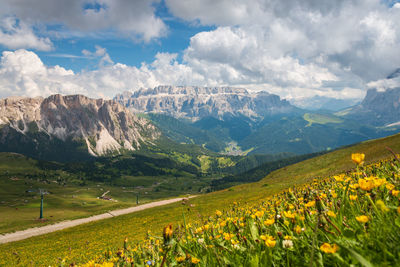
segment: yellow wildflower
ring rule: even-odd
[[[307,207],[311,207],[315,206],[315,201],[310,201],[306,203],[305,206]]]
[[[271,219],[268,219],[264,221],[264,225],[267,226],[269,226],[275,223],[275,221],[272,217]]]
[[[170,240],[173,233],[172,224],[168,224],[170,225],[165,226],[163,230],[163,234],[164,242],[168,242]]]
[[[357,195],[350,195],[349,197],[351,201],[352,199],[352,201],[357,199]]]
[[[332,244],[326,243],[324,243],[324,244],[320,246],[320,250],[322,250],[324,252],[329,254],[330,253],[336,253],[339,248],[336,244],[330,245]]]
[[[224,233],[223,236],[224,234],[224,239],[228,241],[232,239],[233,236],[234,238],[234,234],[228,233]]]
[[[300,226],[298,225],[294,228],[294,232],[298,234],[300,234],[302,230]]]
[[[360,187],[359,184],[351,184],[348,186],[352,189],[356,189]]]
[[[356,220],[361,223],[365,223],[369,221],[369,218],[367,216],[363,215],[359,216],[358,217],[357,215]]]
[[[373,182],[375,187],[378,187],[386,183],[386,179],[384,178],[380,179],[376,178],[372,180]]]
[[[257,211],[255,214],[255,216],[260,217],[262,217],[264,213],[263,211]]]
[[[389,191],[394,189],[395,187],[393,184],[389,183],[385,185],[387,186],[386,187]]]
[[[275,239],[271,236],[268,235],[264,236],[266,235],[261,235],[260,238],[265,241],[265,245],[269,247],[273,247],[277,244],[276,243]]]
[[[360,153],[353,153],[351,156],[352,161],[358,165],[362,165],[364,163],[365,155],[366,154]]]
[[[392,195],[397,197],[399,195],[400,191],[400,190],[392,190]]]
[[[231,240],[232,245],[236,245],[240,242],[237,240],[231,239]]]
[[[222,216],[222,212],[220,210],[216,210],[215,214],[219,217]]]
[[[291,212],[292,211],[284,211],[283,214],[284,212],[284,216],[288,218],[293,219],[295,218],[296,214]]]
[[[336,218],[336,214],[332,211],[328,211],[327,214],[330,218],[331,217]]]
[[[201,260],[195,257],[192,257],[191,260],[192,263],[195,264],[199,263],[200,261]]]
[[[178,263],[182,262],[186,259],[185,256],[177,256],[179,257],[175,257],[175,258]]]
[[[344,179],[344,174],[340,174],[342,175],[336,175],[332,177],[338,182],[342,182]]]
[[[360,188],[365,191],[369,191],[375,187],[374,181],[373,180],[359,179],[358,183]]]

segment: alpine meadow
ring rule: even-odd
[[[400,266],[400,52],[400,0],[283,1],[273,0],[226,1],[176,0],[50,0],[3,0],[0,7],[0,266],[118,267],[129,266],[289,266],[319,267],[324,266]]]

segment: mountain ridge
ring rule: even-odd
[[[242,115],[256,120],[268,115],[292,113],[299,112],[299,108],[292,106],[287,100],[281,100],[279,96],[264,91],[255,93],[249,93],[245,88],[223,87],[176,86],[158,86],[158,87],[146,89],[141,89],[132,93],[126,92],[116,95],[114,99],[126,107],[131,109],[134,113],[162,113],[177,118],[184,118],[196,121],[202,118],[210,116],[220,119],[230,115],[236,116]]]

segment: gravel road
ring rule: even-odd
[[[24,230],[6,234],[0,236],[0,244],[5,243],[12,242],[25,239],[31,237],[40,235],[56,231],[86,223],[113,217],[131,213],[155,207],[169,204],[184,200],[181,198],[175,198],[171,199],[153,202],[133,207],[122,209],[110,211],[106,213],[85,218],[78,219],[65,221],[55,224],[38,227],[31,228]],[[189,198],[196,197],[194,196],[190,196]]]

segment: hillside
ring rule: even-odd
[[[352,120],[334,116],[330,114],[312,113],[306,113],[301,117],[297,116],[287,117],[283,117],[272,120],[267,119],[260,123],[259,127],[238,143],[245,150],[252,149],[252,153],[259,153],[257,154],[268,153],[287,152],[297,154],[304,154],[330,150],[347,145],[353,144],[358,142],[382,137],[397,133],[398,129],[396,126],[383,128],[378,128],[366,125],[358,120]]]
[[[165,207],[161,207],[86,225],[81,226],[50,234],[10,244],[1,245],[0,249],[6,252],[0,256],[0,263],[4,262],[17,264],[18,259],[24,262],[28,259],[34,259],[39,264],[53,264],[57,262],[59,257],[67,262],[85,262],[102,252],[107,248],[112,248],[116,249],[121,246],[125,236],[131,241],[141,240],[147,235],[147,230],[151,230],[155,235],[159,235],[162,228],[169,223],[176,225],[183,221],[181,204],[174,204]],[[354,164],[350,158],[351,153],[361,152],[366,154],[366,163],[369,163],[392,157],[390,152],[385,147],[389,147],[396,152],[400,151],[400,134],[388,137],[365,142],[331,152],[275,171],[257,183],[241,185],[229,189],[200,196],[190,201],[190,207],[185,208],[186,223],[197,221],[214,213],[216,209],[229,210],[233,202],[248,203],[254,203],[261,200],[290,186],[302,184],[311,181],[315,178],[321,179],[327,176],[354,169]],[[81,253],[81,247],[85,247],[86,254]],[[59,242],[54,244],[55,239]]]

